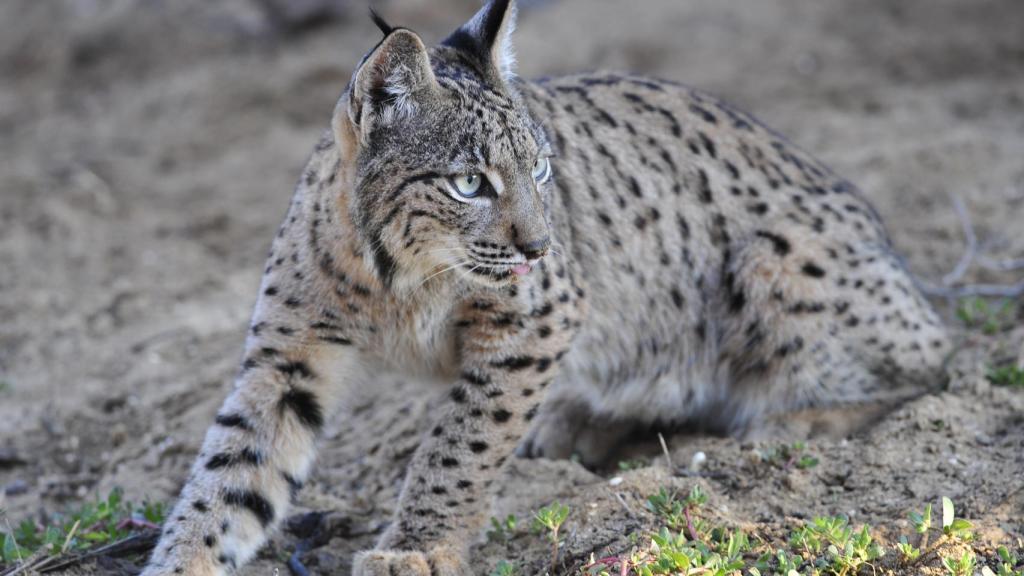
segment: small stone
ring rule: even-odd
[[[26,463],[17,453],[13,448],[0,448],[0,468],[11,467],[22,465]]]
[[[623,478],[619,476],[618,476],[611,478],[609,481],[609,485],[612,486],[617,486],[623,483]]]
[[[692,456],[690,464],[690,469],[693,473],[699,471],[707,460],[706,454],[702,451],[698,451]]]
[[[15,496],[23,494],[29,491],[29,485],[23,479],[16,479],[6,485],[0,495]]]

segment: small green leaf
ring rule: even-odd
[[[1002,561],[1009,563],[1014,564],[1016,560],[1010,553],[1008,549],[1004,546],[999,546],[997,549],[997,554]]]
[[[957,518],[953,520],[952,524],[950,526],[950,530],[953,532],[960,532],[971,529],[973,526],[970,522],[964,519]]]
[[[954,506],[952,501],[949,497],[942,496],[942,527],[945,528],[950,527],[953,523],[955,517],[954,510]]]

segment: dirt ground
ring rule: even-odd
[[[132,500],[174,498],[236,368],[264,257],[303,164],[358,59],[378,39],[361,3],[337,2],[327,23],[266,10],[277,0],[187,1],[153,0],[12,0],[0,4],[0,377],[0,502],[13,519],[61,510],[120,485]],[[894,242],[917,276],[935,281],[953,268],[965,247],[951,195],[962,198],[989,257],[1024,258],[1024,4],[1019,0],[643,0],[554,0],[525,2],[516,39],[524,77],[614,67],[675,79],[716,93],[757,115],[862,187],[886,220]],[[703,486],[711,498],[703,514],[721,525],[743,527],[769,540],[815,514],[844,514],[875,526],[888,543],[909,532],[906,513],[946,494],[979,526],[978,553],[1024,538],[1024,390],[990,385],[984,374],[992,363],[1021,359],[1024,327],[990,335],[959,329],[963,347],[951,363],[949,387],[903,406],[861,435],[843,440],[811,440],[809,450],[821,463],[807,470],[764,462],[756,455],[769,447],[698,435],[672,434],[666,440],[677,469],[701,450],[708,458],[699,476],[669,468],[654,438],[642,438],[622,456],[648,463],[632,471],[589,471],[570,461],[512,461],[499,490],[494,514],[525,517],[556,498],[572,507],[559,560],[566,574],[589,558],[630,550],[629,533],[658,525],[643,501],[661,487]],[[417,384],[398,381],[355,400],[329,429],[314,480],[302,491],[296,517],[243,575],[288,573],[283,560],[310,531],[308,512],[329,512],[316,534],[319,546],[300,556],[313,574],[346,574],[354,551],[370,546],[390,518],[404,467],[427,420],[428,399],[412,391]],[[436,40],[475,10],[474,0],[391,0],[377,7],[391,19]],[[486,575],[501,558],[514,562],[524,575],[544,572],[549,546],[524,532],[505,542],[480,542],[475,548],[475,571]],[[81,566],[72,573],[135,573],[131,564],[112,560]],[[1011,283],[1015,275],[971,267],[964,281]],[[950,301],[937,301],[951,325],[958,326]]]

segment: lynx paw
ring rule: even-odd
[[[461,555],[447,548],[436,548],[427,553],[412,551],[388,550],[372,550],[359,553],[356,557],[353,567],[353,576],[471,576],[469,568]]]
[[[603,420],[599,422],[594,422],[588,410],[574,406],[556,405],[542,411],[535,420],[534,425],[524,440],[517,449],[517,455],[528,458],[567,459],[575,453],[586,467],[596,467],[605,463],[609,456],[632,428],[632,423]]]
[[[191,576],[223,576],[226,574],[225,570],[217,568],[207,562],[193,562],[191,566],[177,565],[173,566],[155,565],[148,565],[139,576],[176,576],[182,574],[187,574]]]

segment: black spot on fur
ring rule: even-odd
[[[825,270],[813,262],[808,261],[804,264],[801,270],[804,274],[810,277],[817,278],[823,278],[826,274]]]
[[[279,408],[281,412],[292,411],[301,423],[316,432],[322,428],[324,420],[322,407],[312,392],[299,388],[292,387],[283,394],[279,401]]]
[[[682,294],[678,288],[673,287],[670,291],[671,298],[676,307],[682,309],[684,304],[684,299]]]
[[[552,360],[547,357],[543,357],[538,360],[536,368],[537,368],[537,372],[542,373],[548,370],[552,364]]]
[[[257,492],[249,490],[227,490],[224,494],[223,499],[225,503],[230,506],[245,508],[255,515],[263,527],[267,527],[274,519],[274,508],[267,499]]]
[[[698,197],[702,203],[708,204],[713,201],[712,193],[707,173],[703,169],[699,169],[698,174],[699,180]]]
[[[248,431],[252,429],[250,423],[242,416],[238,414],[218,414],[215,419],[215,423],[220,426],[229,428],[233,427]]]
[[[766,231],[760,230],[755,232],[756,236],[769,240],[773,245],[773,250],[777,255],[782,256],[789,254],[791,247],[790,242],[785,238],[779,235]]]
[[[262,454],[250,448],[245,448],[241,452],[235,453],[219,453],[214,455],[207,461],[206,468],[212,470],[239,465],[246,465],[257,466],[261,464],[263,460]]]
[[[313,373],[308,366],[308,365],[301,361],[294,361],[277,364],[276,369],[287,376],[292,377],[297,376],[304,379],[308,379],[313,377]]]
[[[291,475],[285,472],[281,472],[281,475],[288,485],[290,497],[294,499],[303,486],[303,482],[302,482]]]
[[[466,389],[462,386],[457,386],[452,389],[450,396],[453,401],[460,404],[465,403],[467,399],[467,393]]]
[[[461,377],[469,383],[478,386],[485,386],[490,384],[490,378],[484,375],[479,374],[475,372],[466,371],[462,373]]]
[[[492,362],[492,366],[510,371],[519,371],[527,368],[531,366],[535,363],[535,359],[533,357],[525,356],[519,356],[517,357],[510,357],[500,361]]]

